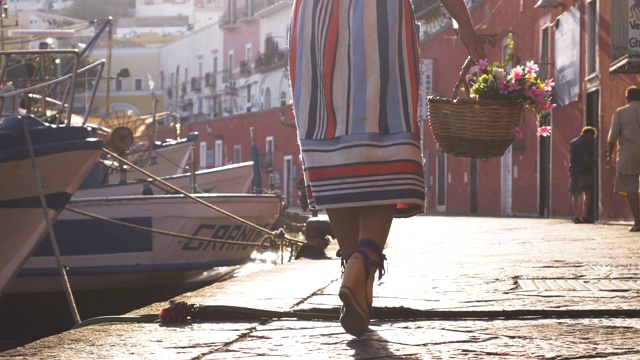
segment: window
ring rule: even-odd
[[[539,73],[539,77],[542,79],[549,79],[549,71],[550,61],[549,56],[550,44],[550,26],[548,25],[541,29],[540,36],[540,50]]]
[[[627,1],[613,1],[611,4],[612,9],[611,32],[611,38],[612,42],[611,47],[612,52],[611,57],[612,62],[621,58],[627,54],[627,46],[629,34],[629,27],[627,24],[627,19],[629,19],[629,9]]]
[[[214,166],[218,167],[223,165],[223,144],[222,140],[216,140],[215,144],[214,157]]]
[[[263,105],[264,103],[263,109],[269,109],[272,107],[271,102],[271,91],[269,87],[266,87],[264,94]]]
[[[246,88],[246,104],[248,108],[252,107],[253,103],[252,88],[251,84],[248,84]]]
[[[280,94],[280,106],[286,106],[287,98],[287,93],[284,91],[283,90]]]
[[[233,51],[230,51],[228,57],[228,78],[230,79],[234,78],[232,76],[233,72],[234,62],[234,55]]]
[[[138,91],[142,90],[142,80],[141,78],[138,78],[134,79],[134,88],[137,92]]]
[[[199,167],[200,169],[208,167],[207,166],[207,144],[205,141],[201,141],[199,145]]]
[[[513,40],[511,35],[509,35],[502,40],[502,61],[503,63],[507,63],[507,71],[510,71],[513,66]]]
[[[240,163],[242,160],[241,155],[241,145],[235,145],[234,148],[233,162],[236,163]]]
[[[447,174],[446,165],[446,154],[442,153],[438,151],[437,155],[436,170],[437,185],[436,186],[436,203],[437,207],[443,210],[446,205],[446,178]]]
[[[207,150],[206,160],[207,162],[207,167],[213,167],[214,165],[214,151],[212,150]]]
[[[274,144],[273,137],[267,137],[265,141],[265,151],[266,155],[265,159],[267,164],[265,164],[267,168],[273,168],[273,164]]]
[[[122,91],[123,89],[123,82],[121,78],[117,78],[116,80],[115,78],[115,91]]]
[[[597,0],[588,1],[587,16],[587,75],[590,75],[596,73],[597,67],[597,38],[598,34],[597,29]]]

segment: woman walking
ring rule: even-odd
[[[290,77],[304,174],[310,207],[326,211],[340,247],[339,254],[344,273],[339,295],[343,303],[340,322],[347,333],[360,337],[368,330],[372,307],[374,277],[376,272],[382,277],[386,258],[383,252],[393,218],[411,216],[422,213],[425,208],[425,186],[420,142],[421,135],[417,117],[419,78],[419,45],[411,0],[296,0],[293,7],[290,41]],[[458,23],[462,42],[474,59],[484,58],[484,48],[475,31],[463,0],[442,0],[441,2]]]

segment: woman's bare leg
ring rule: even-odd
[[[383,250],[385,247],[392,222],[395,211],[395,205],[383,205],[381,206],[372,206],[360,208],[359,215],[359,225],[360,231],[359,236],[359,240],[367,239],[371,240],[378,245],[379,249]]]
[[[331,209],[326,210],[328,216],[333,230],[337,238],[340,249],[345,257],[349,257],[356,249],[360,240],[367,239],[374,241],[382,251],[385,247],[395,209],[395,205],[383,205],[379,206],[373,206]]]
[[[343,304],[341,310],[340,323],[346,332],[357,337],[362,336],[368,328],[373,301],[373,286],[376,270],[382,268],[384,260],[382,252],[387,240],[395,209],[395,205],[386,205],[382,206],[370,206],[328,210],[327,212],[343,255],[343,259],[349,259],[345,267],[341,286],[338,294]],[[375,243],[378,249],[373,246],[371,242]],[[365,243],[360,242],[367,239]],[[357,248],[358,252],[354,253]]]
[[[335,209],[327,209],[326,211],[330,221],[331,226],[337,239],[339,247],[344,257],[347,258],[354,252],[357,247],[359,239],[359,213],[356,208],[339,208]]]

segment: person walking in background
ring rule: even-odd
[[[339,295],[343,303],[339,320],[346,332],[357,337],[362,336],[368,328],[372,309],[374,276],[382,277],[386,258],[383,252],[393,218],[411,216],[422,213],[425,208],[425,186],[421,148],[421,135],[417,117],[419,78],[419,44],[411,0],[295,0],[293,6],[290,37],[290,80],[305,182],[309,190],[309,204],[312,209],[325,209],[339,244],[343,277]],[[463,0],[440,0],[458,24],[460,39],[474,61],[485,58],[484,47],[474,28]]]
[[[617,154],[615,163],[616,171],[616,175],[614,187],[614,192],[626,197],[628,205],[634,219],[634,224],[629,230],[633,232],[640,232],[640,203],[638,193],[639,188],[640,166],[640,88],[635,86],[631,86],[626,89],[626,97],[627,105],[621,107],[616,110],[613,116],[611,128],[608,137],[607,165],[611,164],[611,159],[613,152],[617,144]]]
[[[593,154],[593,141],[597,136],[597,129],[587,126],[581,130],[581,135],[571,141],[569,146],[570,160],[569,170],[570,176],[569,192],[571,196],[574,215],[573,223],[594,223],[591,213],[593,186],[593,171],[594,167],[597,163]]]

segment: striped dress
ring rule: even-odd
[[[425,188],[420,129],[417,118],[418,88],[419,84],[418,55],[419,48],[411,0],[295,0],[293,8],[290,39],[290,78],[304,175],[311,206],[320,209],[392,204],[396,204],[396,217],[406,217],[421,213],[425,210]]]

